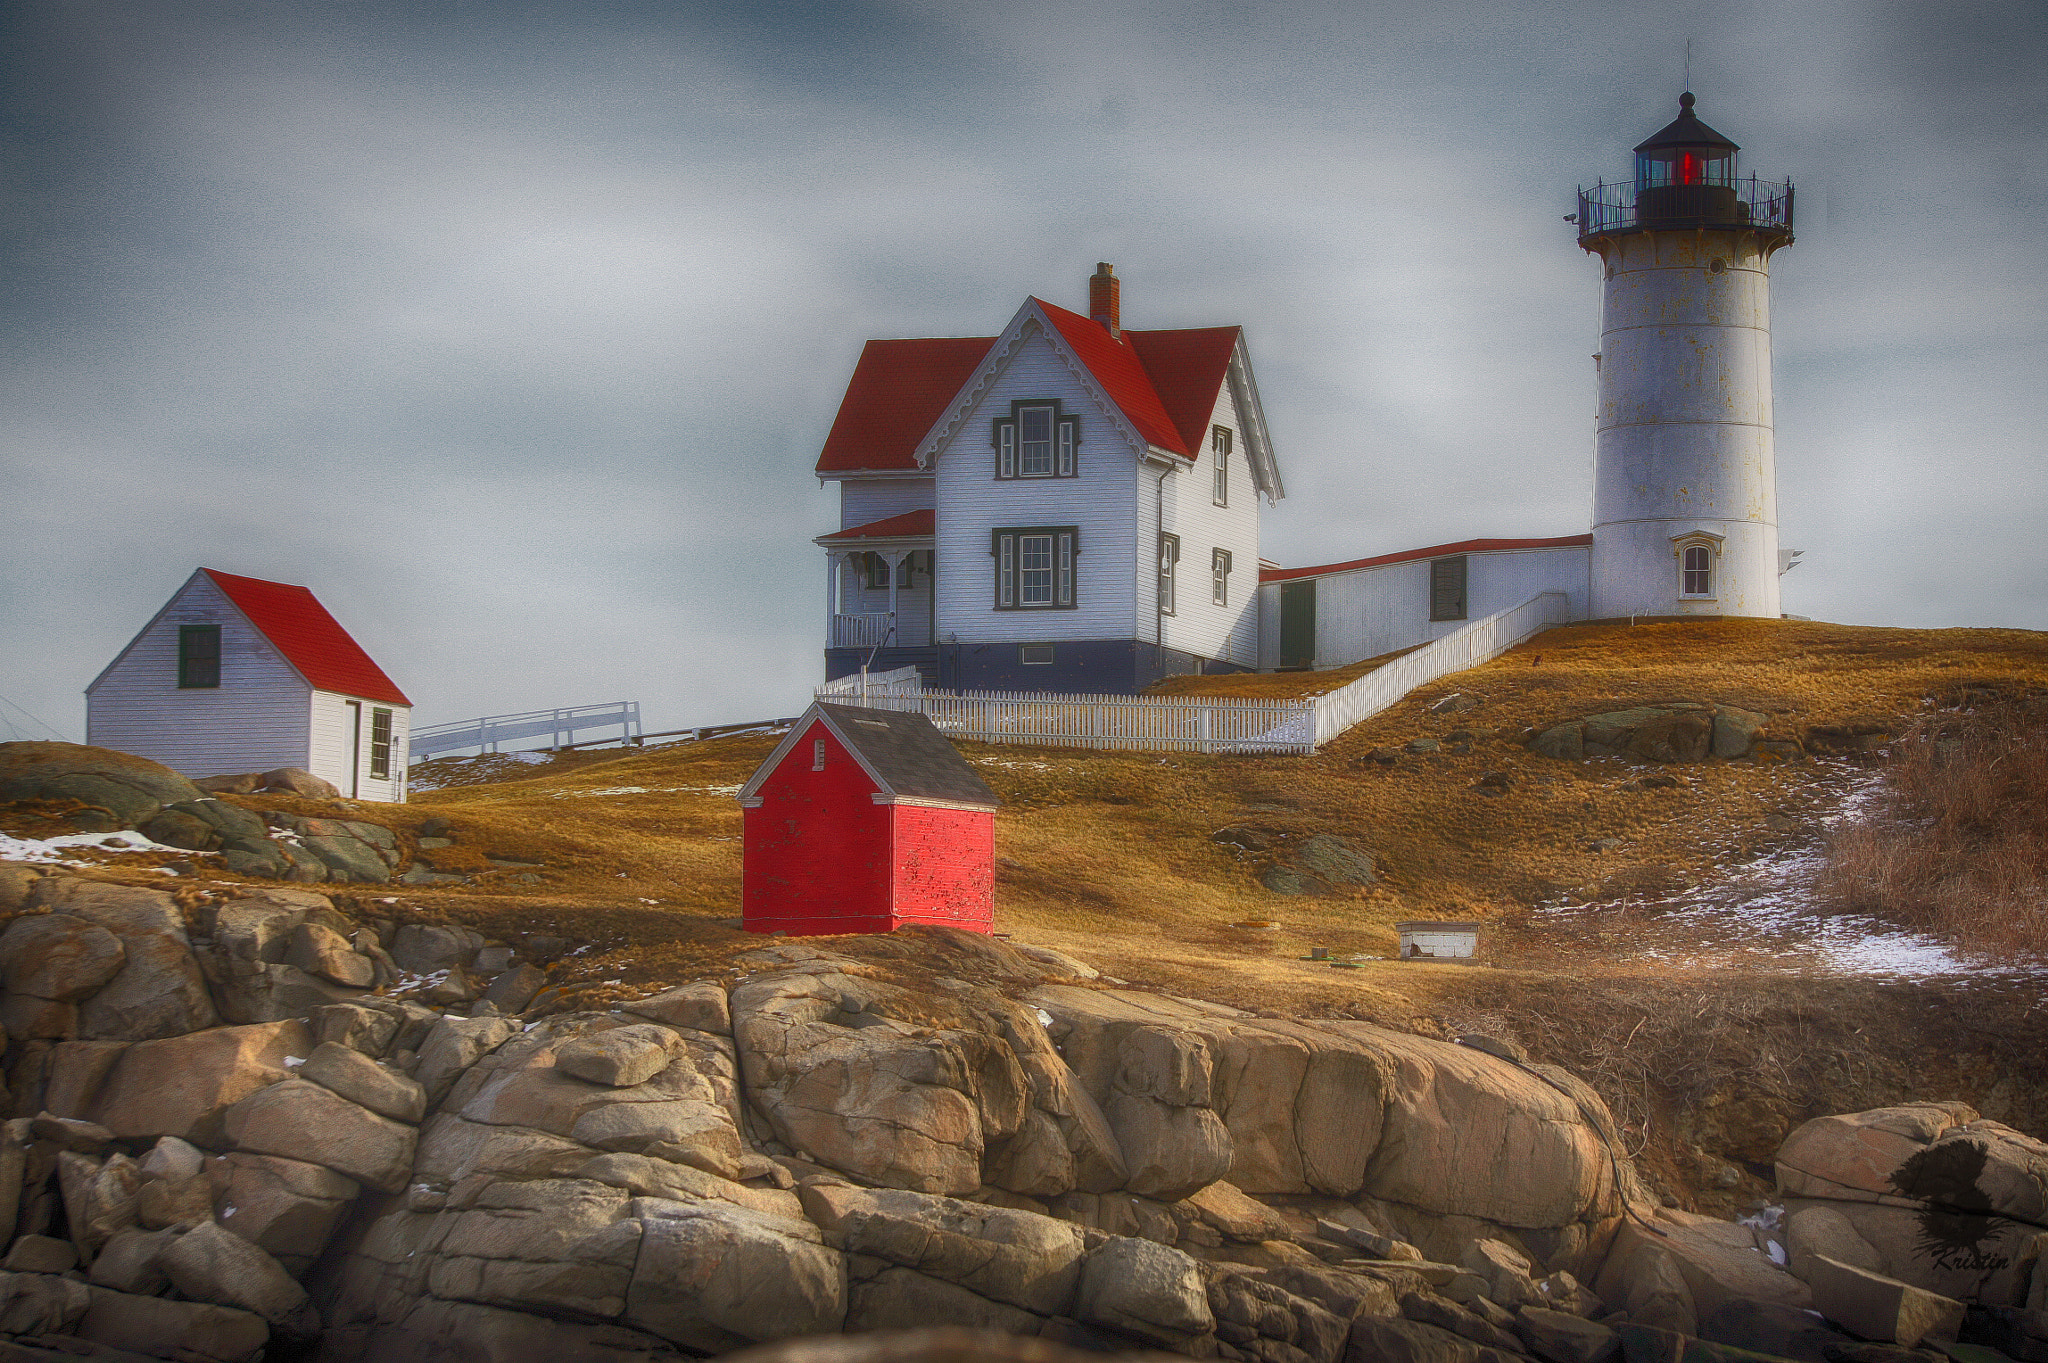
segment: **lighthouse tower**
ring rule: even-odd
[[[1677,119],[1636,148],[1634,180],[1579,191],[1579,243],[1602,260],[1604,277],[1591,572],[1591,614],[1595,619],[1642,615],[1778,616],[1780,564],[1775,496],[1768,273],[1770,255],[1793,240],[1792,186],[1736,178],[1738,147],[1694,116],[1694,95],[1686,92]]]

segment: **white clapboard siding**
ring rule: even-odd
[[[197,572],[87,690],[87,742],[156,761],[192,778],[305,765],[308,751],[310,686],[205,574]],[[221,627],[221,685],[217,688],[178,688],[179,626],[214,623]]]
[[[405,707],[326,691],[312,691],[309,706],[311,737],[308,771],[334,784],[345,797],[374,801],[398,802],[404,799],[404,772],[409,750],[409,712]],[[393,740],[389,777],[380,779],[371,776],[371,746],[373,710],[391,709],[393,717]],[[360,737],[352,753],[351,740],[356,737],[356,720],[350,701],[361,704]]]
[[[1589,548],[1582,545],[1467,553],[1467,608],[1464,620],[1430,620],[1430,559],[1417,559],[1316,577],[1316,668],[1336,667],[1446,637],[1473,621],[1516,606],[1543,592],[1563,592],[1569,619],[1586,619],[1589,596]],[[1261,586],[1261,611],[1264,621],[1262,666],[1277,666],[1280,657],[1279,582]]]
[[[1138,584],[1132,546],[1138,533],[1133,478],[1139,455],[1105,405],[1090,396],[1089,387],[1070,371],[1043,334],[1025,338],[1006,367],[940,451],[935,462],[937,501],[944,508],[936,532],[938,623],[939,639],[955,636],[964,643],[1150,638],[1150,632],[1133,633]],[[1074,609],[995,610],[995,565],[990,553],[991,531],[998,526],[1075,525],[1079,530]],[[990,425],[997,415],[1008,416],[1014,399],[1059,398],[1063,413],[1082,419],[1075,478],[998,479]]]
[[[932,509],[936,506],[934,480],[928,475],[906,478],[866,479],[840,479],[841,499],[840,528],[845,529],[915,510]]]
[[[1258,665],[1258,606],[1259,499],[1247,461],[1245,432],[1226,383],[1208,426],[1204,426],[1197,461],[1168,477],[1163,488],[1165,532],[1180,536],[1180,557],[1176,579],[1176,613],[1164,621],[1162,642],[1167,647],[1209,659],[1222,659],[1250,668]],[[1214,505],[1214,462],[1209,433],[1217,425],[1233,432],[1227,506]],[[1232,567],[1225,606],[1214,603],[1211,567],[1213,551],[1220,548],[1232,553]],[[1158,541],[1153,537],[1145,546],[1149,561]],[[1156,579],[1146,596],[1156,595]]]

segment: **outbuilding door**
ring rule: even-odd
[[[349,711],[350,751],[349,783],[348,798],[360,798],[360,775],[362,736],[362,702],[351,700],[346,702]]]
[[[1316,579],[1281,583],[1281,609],[1280,668],[1313,668],[1315,660],[1316,622]]]

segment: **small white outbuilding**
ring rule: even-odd
[[[405,800],[410,701],[307,588],[199,569],[87,688],[87,742],[160,762],[190,778],[298,767],[333,783],[346,797],[393,802]]]
[[[1406,921],[1395,924],[1399,939],[1399,955],[1401,959],[1469,959],[1475,954],[1480,923],[1474,922],[1436,921]]]

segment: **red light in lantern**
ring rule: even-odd
[[[1679,167],[1679,180],[1680,184],[1695,185],[1703,183],[1702,162],[1693,153],[1687,152],[1681,155]]]

